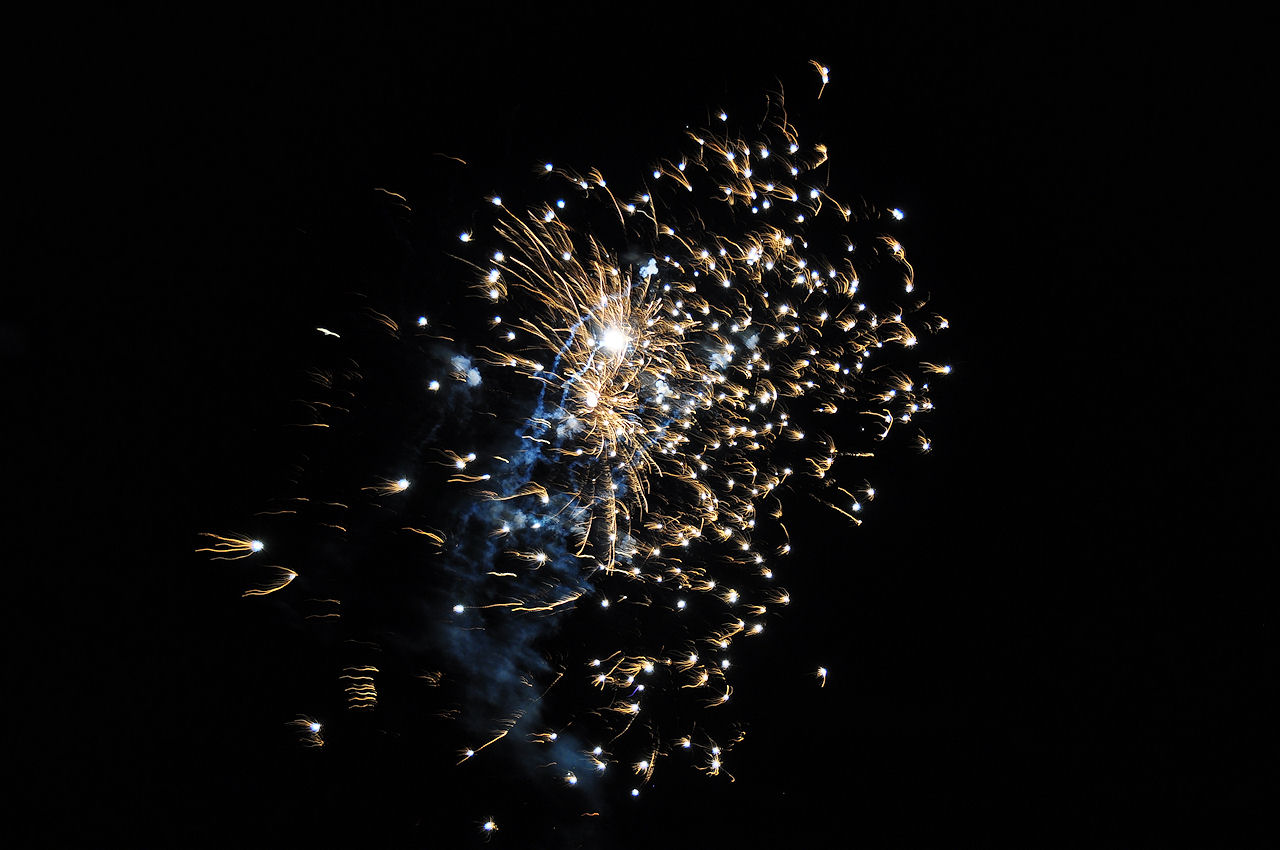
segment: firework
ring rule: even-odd
[[[623,794],[638,795],[668,763],[731,779],[727,759],[744,734],[732,719],[734,659],[766,639],[772,617],[792,601],[784,585],[790,542],[783,507],[801,498],[822,504],[833,535],[858,522],[875,489],[839,483],[895,431],[906,427],[920,452],[933,445],[913,424],[932,409],[928,382],[951,368],[916,358],[921,336],[946,328],[946,320],[926,311],[903,245],[889,232],[904,213],[845,204],[827,184],[829,150],[802,137],[775,96],[763,121],[741,135],[724,112],[687,138],[684,153],[659,160],[619,189],[598,171],[542,165],[547,201],[515,209],[495,195],[454,244],[455,268],[489,315],[470,328],[454,315],[395,316],[373,310],[317,331],[327,345],[352,347],[314,377],[326,394],[303,425],[346,426],[351,440],[370,440],[371,424],[388,419],[376,395],[357,409],[366,374],[380,363],[398,363],[412,420],[383,426],[391,447],[373,469],[328,468],[322,494],[298,496],[263,519],[305,521],[279,535],[310,535],[291,567],[270,567],[249,595],[299,592],[317,623],[346,622],[351,588],[363,600],[352,630],[387,641],[373,597],[382,589],[429,612],[412,642],[416,676],[436,694],[434,711],[457,729],[441,756],[463,768],[485,757],[534,764],[572,791],[621,773]],[[376,535],[394,535],[396,568],[318,567],[310,580],[302,552],[342,543],[363,554]],[[339,677],[351,710],[379,711],[375,677],[387,671],[364,658],[344,664]],[[280,548],[269,526],[259,536],[216,535],[204,552],[236,561]],[[318,721],[296,720],[307,744],[320,744]],[[814,62],[825,88],[830,70]]]

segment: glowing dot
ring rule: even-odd
[[[617,352],[625,350],[630,340],[625,331],[617,327],[608,327],[601,336],[600,341],[601,345],[610,351]]]

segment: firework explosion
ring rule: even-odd
[[[855,523],[875,492],[868,482],[839,483],[892,432],[906,428],[919,451],[931,445],[913,423],[931,408],[928,380],[950,368],[919,360],[921,337],[947,325],[925,309],[903,247],[890,233],[902,212],[845,205],[828,191],[828,150],[801,137],[775,95],[762,122],[740,136],[723,112],[688,137],[685,154],[660,160],[620,191],[600,173],[544,164],[548,201],[515,210],[495,196],[456,241],[454,267],[488,311],[478,323],[457,314],[390,315],[370,308],[317,332],[331,361],[312,373],[320,392],[305,426],[323,433],[330,446],[297,481],[304,493],[262,512],[256,535],[208,534],[200,550],[216,558],[289,564],[253,567],[249,596],[294,594],[308,621],[349,647],[339,678],[349,710],[379,711],[378,679],[392,666],[423,686],[429,713],[447,721],[453,741],[439,753],[459,766],[490,757],[530,766],[568,786],[589,785],[638,796],[659,770],[685,767],[731,778],[729,753],[744,735],[732,718],[735,658],[756,648],[772,616],[791,601],[784,583],[791,544],[782,508],[799,499],[822,505],[834,536]],[[292,720],[304,746],[324,747],[320,720]],[[814,666],[816,687],[826,683],[827,669]],[[390,420],[408,401],[415,413]]]

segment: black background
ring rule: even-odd
[[[485,816],[498,817],[494,846],[770,846],[822,840],[869,846],[1261,846],[1268,838],[1260,813],[1276,788],[1264,717],[1274,712],[1274,605],[1265,595],[1263,442],[1248,430],[1270,390],[1244,378],[1250,357],[1241,331],[1258,285],[1225,273],[1230,247],[1214,185],[1248,179],[1223,160],[1221,140],[1250,122],[1225,95],[1243,79],[1207,58],[1199,22],[1087,17],[1077,10],[977,11],[710,5],[535,13],[482,4],[467,11],[270,13],[255,9],[51,16],[14,28],[24,48],[15,99],[23,151],[12,167],[31,202],[15,233],[37,262],[12,283],[3,339],[24,439],[9,441],[14,527],[10,700],[21,806],[13,817],[34,846],[471,846]],[[833,181],[877,203],[903,207],[915,277],[954,326],[945,344],[955,368],[928,428],[937,448],[880,477],[876,514],[855,533],[806,542],[796,605],[771,633],[778,683],[741,707],[753,730],[735,756],[733,784],[691,775],[595,819],[560,821],[531,797],[492,799],[371,722],[321,751],[301,751],[283,723],[323,697],[334,672],[265,604],[240,598],[241,581],[193,553],[196,532],[231,527],[284,480],[282,423],[305,360],[295,345],[345,291],[373,286],[397,266],[399,232],[371,188],[386,187],[409,197],[419,232],[455,227],[484,193],[522,184],[544,158],[600,168],[615,181],[675,148],[682,128],[727,103],[750,112],[779,78],[810,87],[812,57],[834,70],[819,118],[837,150]],[[472,169],[442,182],[442,153],[467,159]],[[833,670],[826,689],[811,679],[817,662]]]

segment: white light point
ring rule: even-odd
[[[606,349],[615,353],[625,351],[630,341],[630,339],[624,330],[614,326],[605,329],[600,338],[600,344]]]

